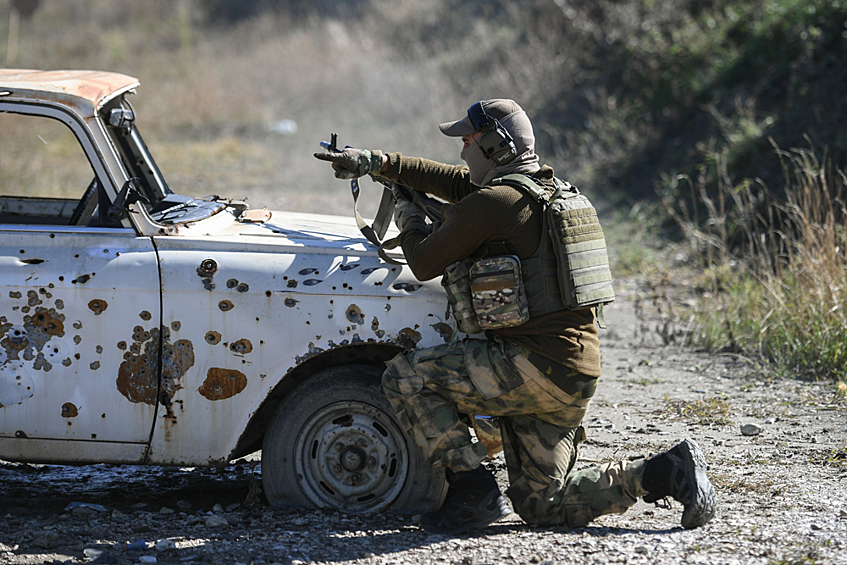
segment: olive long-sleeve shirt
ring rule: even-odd
[[[443,223],[429,234],[421,225],[409,227],[402,234],[401,245],[408,263],[418,280],[429,280],[442,274],[448,265],[474,255],[485,244],[492,241],[504,241],[522,260],[531,256],[539,245],[542,227],[542,206],[526,193],[508,185],[481,187],[471,184],[468,167],[447,165],[424,159],[405,157],[398,153],[388,153],[388,164],[383,176],[422,192],[429,193],[450,202],[442,208]],[[486,337],[499,336],[574,371],[590,377],[600,377],[599,339],[592,309],[566,310],[532,318],[521,326],[487,331]],[[531,176],[545,184],[552,184],[554,170],[545,166]]]

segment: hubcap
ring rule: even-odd
[[[409,458],[403,434],[389,416],[379,409],[368,404],[350,401],[329,405],[317,411],[306,423],[298,436],[295,447],[295,465],[298,484],[312,503],[321,508],[337,508],[353,512],[378,511],[388,507],[401,492],[409,471]]]

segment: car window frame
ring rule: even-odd
[[[0,99],[0,113],[6,113],[47,118],[56,120],[68,127],[80,146],[92,169],[94,175],[105,191],[110,201],[114,201],[117,194],[115,179],[102,159],[102,153],[93,137],[91,130],[79,117],[61,106],[42,102],[25,102],[4,100]],[[115,230],[127,229],[140,236],[137,228],[130,218],[122,220],[122,227],[88,226],[73,226],[58,224],[0,224],[5,229],[10,229],[17,226],[42,231],[46,229],[68,228],[72,231],[105,229],[115,234]],[[112,157],[121,169],[121,173],[126,176],[122,163],[109,143],[109,150],[113,153]],[[95,117],[90,120],[102,129],[102,125]],[[104,138],[110,141],[107,132],[101,131]]]

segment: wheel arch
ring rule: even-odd
[[[349,365],[368,365],[381,368],[389,360],[406,349],[398,345],[385,343],[367,343],[336,347],[309,358],[290,370],[271,391],[254,414],[232,453],[231,460],[261,450],[266,428],[276,409],[285,397],[299,385],[308,380],[313,376],[328,368]]]

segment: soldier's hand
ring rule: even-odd
[[[336,178],[348,180],[358,178],[367,174],[372,174],[377,175],[381,172],[382,164],[382,153],[378,151],[362,150],[349,147],[336,152],[314,153],[314,155],[317,159],[330,162],[335,172]]]
[[[423,229],[426,225],[425,219],[426,215],[423,209],[408,199],[401,197],[397,197],[395,202],[394,219],[395,223],[399,230],[403,231],[406,227],[418,222]]]

